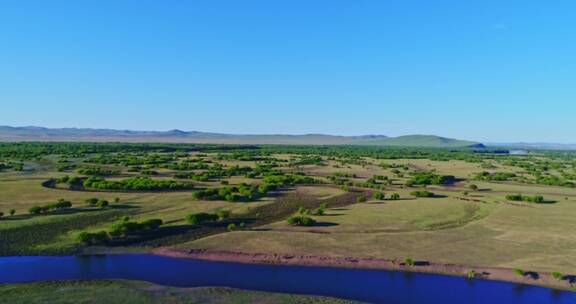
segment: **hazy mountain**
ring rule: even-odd
[[[450,148],[465,147],[484,147],[479,143],[428,135],[415,135],[396,137],[389,137],[382,135],[348,136],[340,136],[320,134],[288,135],[279,134],[271,135],[239,135],[178,130],[162,131],[142,131],[101,129],[67,128],[54,129],[39,127],[20,127],[0,126],[0,141],[85,141],[108,142],[159,142],[182,143],[212,143],[235,144],[283,144],[306,145],[363,145],[386,146],[435,147],[446,147]]]
[[[380,139],[371,139],[360,142],[360,144],[367,145],[390,146],[419,147],[446,147],[450,148],[465,147],[476,147],[480,148],[484,146],[479,143],[470,141],[454,139],[430,135],[409,135],[397,137]]]

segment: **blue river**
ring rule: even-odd
[[[551,303],[576,303],[576,293],[495,281],[473,280],[451,276],[385,271],[312,267],[284,266],[213,262],[173,258],[143,254],[124,254],[118,255],[65,256],[61,257],[44,256],[0,257],[0,284],[64,280],[121,279],[145,281],[163,285],[179,287],[195,287],[218,286],[252,290],[298,294],[327,296],[373,303],[440,303],[444,304],[459,303],[534,303],[542,304]]]

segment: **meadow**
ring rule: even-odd
[[[520,268],[527,270],[576,274],[576,263],[573,258],[576,242],[574,217],[576,213],[576,154],[565,152],[535,151],[526,156],[515,156],[492,150],[343,147],[197,145],[177,144],[6,143],[0,146],[0,255],[70,254],[96,252],[144,252],[160,247],[256,253],[296,254],[342,257],[405,259],[486,267]]]

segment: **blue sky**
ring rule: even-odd
[[[178,129],[236,133],[324,133],[350,135],[369,134],[433,134],[489,142],[518,141],[576,142],[576,1],[475,1],[261,0],[168,0],[30,1],[0,1],[0,125],[36,125],[50,127],[88,127],[154,130]]]

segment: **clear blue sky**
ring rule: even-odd
[[[152,130],[178,129],[236,133],[324,133],[349,135],[366,134],[433,134],[488,142],[523,141],[576,142],[576,1],[428,0],[347,0],[159,0],[37,1],[0,1],[0,125],[34,125],[50,127],[89,127]]]

